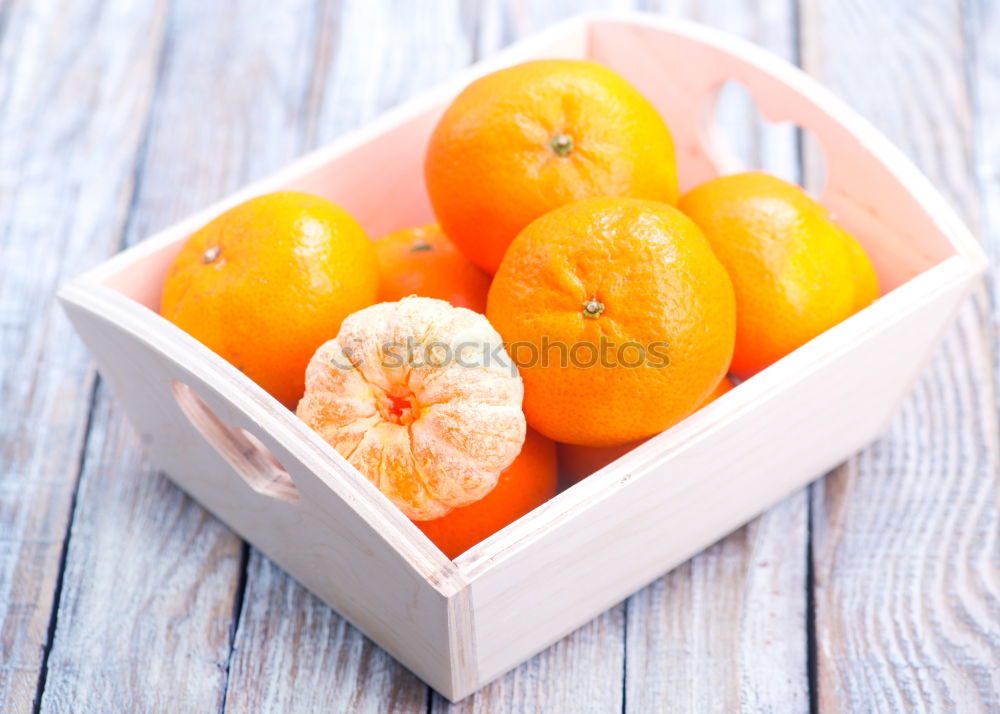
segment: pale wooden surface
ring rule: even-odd
[[[589,32],[590,55],[628,76],[666,116],[674,134],[682,187],[715,170],[703,156],[718,156],[717,138],[697,131],[688,108],[715,102],[722,79],[740,77],[768,118],[799,117],[827,149],[828,195],[848,228],[859,228],[888,293],[876,304],[808,344],[766,372],[531,514],[450,564],[393,507],[311,431],[218,357],[136,304],[156,308],[156,289],[175,250],[218,204],[144,241],[59,291],[60,299],[154,463],[193,498],[444,696],[461,699],[545,649],[744,524],[877,438],[960,302],[986,267],[987,258],[944,200],[888,142],[859,124],[854,138],[837,125],[861,120],[819,85],[750,43],[701,25],[636,14],[627,21],[569,21],[475,65],[474,72],[553,51],[578,56]],[[381,226],[418,225],[430,218],[419,175],[431,119],[471,76],[466,72],[339,141],[224,199],[227,205],[264,191],[291,186],[322,193],[347,206],[377,236]],[[287,468],[302,497],[294,503],[275,501],[239,483],[256,475],[226,423],[257,435]],[[936,261],[949,240],[962,252],[900,286],[900,273]],[[687,75],[664,85],[661,70],[688,62]],[[886,180],[886,169],[866,154],[887,152],[898,178]],[[385,156],[392,160],[391,180],[374,181]],[[905,262],[899,261],[901,236],[909,236]],[[873,194],[885,204],[860,213]]]
[[[360,124],[483,55],[587,6],[626,8],[633,3],[369,2],[55,2],[0,0],[0,395],[3,399],[0,498],[0,706],[3,711],[443,711],[450,706],[155,473],[144,460],[138,439],[123,420],[50,297],[60,281],[308,149]],[[967,308],[883,440],[811,490],[789,500],[453,709],[475,711],[988,711],[1000,708],[1000,551],[997,510],[997,290],[993,281]],[[672,2],[651,9],[717,24],[800,62],[890,135],[951,198],[982,237],[994,262],[1000,258],[1000,130],[1000,10],[983,2],[818,2]],[[723,111],[749,161],[793,177],[799,170],[797,143],[789,131],[748,131],[739,99]]]

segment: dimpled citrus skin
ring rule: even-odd
[[[855,296],[854,310],[855,312],[869,305],[879,297],[880,291],[877,275],[871,261],[858,241],[834,224],[843,237],[850,256],[854,280]]]
[[[485,312],[486,300],[491,278],[469,261],[448,239],[437,224],[403,229],[376,239],[374,243],[379,264],[380,282],[377,301],[394,301],[413,295],[442,299],[457,307],[465,307],[480,313]]]
[[[683,196],[678,206],[699,225],[732,278],[737,298],[738,327],[732,372],[741,378],[749,377],[867,305],[878,296],[877,277],[866,254],[857,241],[833,223],[826,210],[794,185],[758,171],[712,179]]]
[[[317,350],[306,371],[306,390],[296,414],[323,437],[410,518],[416,520],[439,518],[455,508],[475,503],[493,489],[499,475],[517,457],[525,437],[525,420],[521,409],[523,386],[501,345],[500,337],[483,315],[431,298],[409,297],[397,302],[376,304],[346,318],[338,335]]]
[[[623,198],[593,198],[570,204],[548,213],[527,226],[511,244],[494,279],[488,299],[487,316],[508,344],[526,385],[524,407],[529,425],[556,441],[595,446],[620,444],[659,433],[692,412],[714,389],[727,370],[733,350],[736,310],[730,279],[696,226],[675,208],[656,202]],[[638,344],[646,354],[628,347],[619,363],[618,352],[629,342]],[[549,364],[541,363],[544,339],[548,339]],[[584,311],[599,304],[603,311],[593,318]],[[553,344],[566,346],[568,361]],[[602,335],[607,359],[600,360]],[[596,355],[598,364],[586,366]]]
[[[561,487],[566,488],[578,482],[619,458],[647,440],[643,440],[612,446],[600,447],[584,446],[569,444],[558,444],[558,456]],[[705,401],[698,407],[697,411],[713,402],[735,386],[728,376],[723,378]]]
[[[415,522],[418,528],[433,541],[446,556],[453,559],[473,546],[556,495],[558,482],[555,443],[528,428],[521,452],[511,465],[500,474],[496,487],[482,499],[468,506],[456,509],[440,519]]]
[[[337,333],[341,322],[348,314],[374,303],[378,282],[375,251],[360,225],[344,210],[322,197],[302,193],[282,192],[258,196],[223,213],[191,236],[171,264],[163,286],[160,313],[233,364],[289,408],[293,408],[303,392],[305,367],[316,348]]]
[[[597,196],[628,196],[675,203],[678,195],[674,150],[670,132],[654,107],[620,75],[594,62],[561,59],[532,61],[492,73],[471,83],[449,106],[431,136],[425,160],[425,177],[434,212],[446,234],[466,256],[490,274],[495,272],[508,245],[524,226],[548,211],[576,199]],[[562,136],[562,145],[552,142]]]

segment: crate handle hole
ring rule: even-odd
[[[713,164],[722,176],[754,169],[765,171],[804,188],[814,198],[821,195],[826,183],[826,159],[820,143],[809,129],[790,121],[768,116],[767,107],[762,111],[751,91],[739,80],[726,80],[711,94],[704,111],[701,130],[703,143]]]
[[[184,382],[173,381],[172,390],[179,407],[192,424],[212,447],[232,466],[250,488],[258,493],[288,502],[299,501],[299,490],[288,472],[265,444],[252,434],[242,428],[230,426],[220,419],[196,391]]]

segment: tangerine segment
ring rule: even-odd
[[[482,499],[468,506],[457,508],[442,518],[425,521],[416,521],[416,525],[449,557],[453,559],[473,546],[555,496],[557,489],[557,464],[555,443],[528,428],[521,452],[511,465],[500,474],[496,487]]]
[[[524,440],[525,420],[521,409],[523,387],[497,333],[482,315],[430,298],[410,297],[394,303],[380,303],[353,314],[344,321],[337,337],[321,346],[310,361],[306,374],[306,391],[296,413],[413,520],[437,519],[452,510],[478,501],[493,489],[500,473],[514,461]]]
[[[693,189],[681,199],[679,207],[699,225],[732,278],[737,298],[738,326],[732,373],[744,378],[753,375],[870,303],[878,296],[878,281],[870,261],[858,242],[832,221],[825,208],[808,197],[800,188],[768,174],[751,172],[713,179]]]
[[[256,197],[223,213],[191,236],[171,264],[163,286],[160,313],[238,368],[289,408],[293,408],[303,392],[305,367],[316,349],[338,331],[341,321],[353,312],[374,303],[379,280],[374,249],[360,225],[344,210],[322,197],[293,192],[279,192]]]
[[[732,354],[735,331],[735,306],[731,280],[694,223],[674,208],[661,203],[627,198],[593,198],[573,203],[546,214],[526,227],[512,243],[495,277],[488,299],[487,316],[508,344],[525,384],[524,408],[529,425],[556,441],[594,446],[621,444],[658,433],[685,417],[704,401],[727,371]]]
[[[674,150],[671,133],[651,103],[619,74],[590,61],[557,59],[534,61],[503,69],[472,82],[447,109],[432,134],[425,159],[425,177],[434,212],[444,231],[466,256],[488,273],[495,273],[508,246],[520,230],[537,217],[568,202],[594,196],[629,196],[675,203],[678,195]]]

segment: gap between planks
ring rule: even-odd
[[[995,711],[1000,684],[1000,549],[997,510],[997,441],[995,321],[981,291],[965,306],[938,353],[882,439],[822,483],[813,501],[818,694],[819,710]],[[991,155],[979,144],[999,133],[980,129],[987,115],[975,112],[973,79],[989,72],[975,52],[978,36],[986,48],[997,45],[997,25],[989,41],[988,17],[970,34],[969,5],[954,0],[931,3],[825,3],[803,0],[804,30],[809,39],[806,68],[872,120],[932,178],[971,224],[988,205],[988,189],[975,185],[974,157]],[[995,236],[987,230],[987,249],[995,268],[997,256]]]
[[[58,285],[88,265],[93,248],[111,253],[115,246],[106,239],[120,233],[128,186],[118,181],[131,161],[149,97],[147,79],[162,30],[162,3],[149,3],[134,9],[107,2],[102,12],[90,12],[83,1],[69,8],[61,3],[0,2],[0,85],[4,110],[0,115],[0,135],[21,137],[23,141],[6,143],[0,158],[0,214],[4,271],[0,276],[0,302],[2,310],[0,391],[12,417],[3,422],[4,550],[0,555],[0,637],[6,666],[0,668],[0,691],[6,712],[33,711],[46,676],[57,610],[54,599],[64,593],[69,526],[76,508],[76,486],[92,416],[95,375],[85,353],[50,298]],[[143,43],[131,43],[124,37],[108,43],[107,25],[117,22],[129,25],[145,36]],[[100,153],[107,176],[94,183],[86,160]],[[45,157],[61,156],[59,168],[41,163]],[[90,92],[67,91],[73,81]]]

